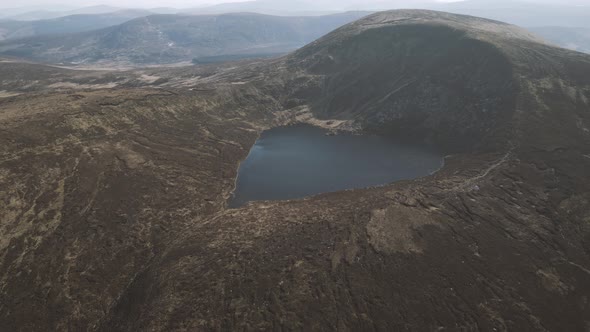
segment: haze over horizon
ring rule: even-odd
[[[320,0],[316,1],[302,0],[293,1],[291,0],[259,0],[255,1],[247,0],[171,0],[167,1],[155,0],[85,0],[81,1],[69,0],[60,0],[57,2],[54,0],[24,0],[17,4],[10,2],[6,2],[0,3],[0,9],[17,9],[29,7],[38,10],[58,10],[77,9],[90,6],[98,6],[103,5],[124,8],[153,8],[160,7],[189,8],[213,5],[246,2],[256,2],[275,5],[288,6],[296,3],[298,5],[303,4],[308,5],[310,9],[340,10],[354,8],[362,9],[381,8],[389,8],[410,7],[414,5],[418,7],[429,4],[436,3],[463,2],[480,2],[484,4],[530,2],[528,3],[542,4],[579,6],[581,5],[586,6],[590,5],[590,0],[570,0],[566,1],[548,0],[493,1],[485,0],[343,0],[339,1],[333,0]]]
[[[0,41],[34,36],[91,31],[118,25],[134,19],[161,14],[176,14],[181,16],[208,15],[216,15],[232,13],[250,13],[289,17],[304,17],[328,15],[348,12],[357,14],[398,9],[425,9],[486,18],[504,22],[526,28],[553,44],[574,50],[585,52],[590,51],[590,0],[570,0],[566,1],[548,0],[172,0],[164,2],[160,0],[24,0],[16,5],[5,0],[0,3]],[[180,32],[173,29],[173,34]]]
[[[590,331],[590,0],[262,0],[228,3],[235,0],[0,0],[0,331],[173,332],[202,331]]]

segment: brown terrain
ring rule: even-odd
[[[590,331],[590,56],[546,45],[516,27],[483,19],[425,11],[395,11],[375,14],[344,27],[281,59],[181,68],[157,68],[129,71],[81,71],[10,61],[0,62],[0,331],[198,331],[202,330],[507,331]],[[300,200],[251,203],[240,209],[226,208],[239,165],[262,130],[295,122],[385,134],[434,145],[449,153],[443,169],[430,177],[373,188],[324,194]]]

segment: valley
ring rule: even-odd
[[[99,331],[286,330],[389,330],[584,331],[590,325],[590,129],[590,55],[551,46],[522,28],[487,19],[423,10],[403,10],[374,13],[344,26],[282,57],[182,67],[153,67],[119,70],[73,70],[8,58],[0,64],[0,325],[11,331],[80,330]],[[240,165],[263,132],[294,123],[381,136],[413,144],[426,145],[447,156],[443,168],[433,174],[374,187],[324,193],[302,199],[251,202],[237,209],[228,208]]]
[[[97,64],[106,67],[117,65],[122,66],[138,66],[172,64],[180,62],[189,62],[194,59],[227,55],[240,56],[263,54],[278,54],[290,52],[306,44],[340,26],[367,15],[362,12],[350,12],[318,17],[284,17],[247,13],[234,13],[219,15],[154,15],[142,17],[102,29],[68,34],[41,36],[8,40],[0,42],[0,56],[10,56],[53,64],[72,65],[88,65]]]

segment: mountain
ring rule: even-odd
[[[582,0],[578,2],[570,1],[563,3],[535,0],[534,4],[526,0],[475,0],[453,1],[419,0],[401,0],[391,1],[369,0],[304,0],[290,1],[257,0],[253,1],[228,2],[214,5],[202,5],[192,8],[150,8],[137,10],[147,10],[155,14],[211,15],[244,12],[284,16],[297,16],[324,15],[352,11],[375,11],[395,9],[408,9],[412,8],[436,10],[478,16],[502,21],[526,27],[545,26],[580,27],[590,28],[587,18],[590,13],[590,6]],[[103,14],[117,11],[126,10],[122,7],[104,6],[95,6],[79,8],[72,8],[65,6],[49,6],[32,6],[24,8],[4,9],[0,13],[0,18],[19,20],[33,20],[48,19],[80,14]]]
[[[322,97],[313,103],[318,116],[330,118],[343,115],[372,127],[398,133],[403,137],[417,136],[430,142],[436,142],[452,150],[462,145],[480,144],[501,134],[493,131],[489,124],[504,120],[507,127],[511,121],[504,112],[511,107],[506,104],[515,89],[515,83],[511,81],[513,70],[508,59],[494,48],[505,47],[514,40],[541,42],[536,36],[524,29],[488,20],[424,11],[403,11],[392,17],[391,13],[376,15],[344,27],[295,52],[290,59],[292,64],[314,74],[326,77],[321,82]],[[429,22],[420,25],[417,16]]]
[[[4,17],[11,20],[24,21],[31,21],[49,19],[66,16],[58,12],[56,12],[45,10],[36,10],[34,11],[30,11],[23,13],[15,15],[9,16]]]
[[[155,15],[133,20],[120,25],[96,31],[50,37],[38,37],[0,42],[0,54],[54,63],[120,63],[141,65],[159,63],[172,63],[192,60],[193,58],[226,55],[258,54],[287,52],[297,48],[344,24],[366,15],[360,11],[320,17],[278,17],[256,14],[228,14],[216,16]]]
[[[590,15],[590,7],[586,1],[546,1],[534,0],[534,4],[526,0],[475,0],[453,1],[413,0],[382,1],[376,0],[308,0],[286,1],[258,0],[223,4],[198,8],[192,12],[214,14],[245,11],[277,15],[303,15],[303,8],[308,14],[319,13],[349,11],[375,11],[397,9],[429,9],[477,16],[506,22],[526,27],[539,26],[590,27],[588,19]]]
[[[31,5],[24,7],[2,8],[0,11],[0,18],[7,18],[15,16],[24,14],[30,12],[65,12],[77,9],[77,8],[73,6],[63,5],[52,5],[48,6],[44,5],[40,5],[34,6],[35,5]]]
[[[437,9],[460,14],[474,15],[510,23],[525,27],[536,26],[544,26],[585,27],[590,28],[590,21],[586,18],[590,17],[590,6],[581,6],[568,3],[532,3],[524,1],[512,1],[502,0],[498,1],[484,0],[468,0],[443,4],[439,4],[429,7],[433,9]]]
[[[69,15],[92,14],[103,14],[121,11],[123,10],[127,10],[127,8],[121,7],[117,7],[105,5],[95,5],[97,6],[92,6],[84,7],[76,9],[66,12],[68,16]]]
[[[51,7],[51,10],[43,9],[47,7],[41,7],[36,10],[26,10],[23,8],[12,10],[13,14],[8,14],[3,17],[13,20],[24,21],[32,21],[52,19],[68,16],[77,15],[83,15],[104,14],[126,10],[128,9],[103,5],[63,10],[59,11],[59,7]]]
[[[546,40],[558,46],[582,52],[590,53],[590,28],[575,28],[551,26],[549,27],[537,27],[529,28],[529,30],[544,38]]]
[[[151,15],[150,12],[138,10],[127,10],[103,14],[80,14],[67,16],[53,19],[33,21],[18,21],[10,20],[0,21],[0,40],[15,39],[34,36],[39,36],[74,33],[95,30],[121,24],[135,18]]]
[[[342,10],[338,10],[328,7],[316,2],[308,1],[283,1],[261,0],[255,1],[231,2],[208,6],[202,6],[197,8],[185,10],[182,12],[196,15],[237,13],[242,12],[254,13],[270,15],[291,16],[311,16],[324,15],[342,12]]]
[[[149,8],[149,11],[155,14],[177,14],[183,11],[181,10],[176,8],[168,7],[158,7],[154,8]]]
[[[288,1],[257,0],[200,7],[192,10],[184,10],[188,13],[201,14],[217,14],[235,12],[251,12],[275,15],[313,15],[339,12],[344,11],[375,11],[395,9],[429,9],[476,16],[502,21],[526,27],[535,26],[549,26],[582,27],[589,28],[590,6],[569,1],[565,3],[551,2],[540,2],[536,0],[534,4],[525,0],[475,0],[451,1],[413,0],[380,1],[374,0],[320,0],[312,1],[308,0]]]
[[[0,259],[0,326],[9,331],[196,331],[205,330],[401,331],[462,330],[505,331],[585,331],[590,315],[590,74],[590,55],[550,46],[522,28],[487,19],[423,10],[379,12],[342,27],[282,58],[218,65],[142,69],[127,71],[79,71],[7,60],[0,61]],[[394,136],[415,143],[427,143],[449,154],[441,170],[431,176],[374,187],[323,194],[298,200],[254,202],[238,209],[227,209],[239,165],[264,129],[302,122],[330,128]]]

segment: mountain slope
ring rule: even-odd
[[[544,44],[522,29],[495,21],[428,11],[393,11],[372,15],[338,30],[288,56],[278,59],[214,66],[145,69],[128,72],[79,72],[36,65],[0,62],[4,94],[0,98],[0,217],[0,325],[8,330],[173,331],[218,330],[387,330],[584,331],[589,324],[590,306],[590,56]],[[413,143],[427,141],[453,153],[439,172],[428,177],[371,188],[324,194],[295,201],[255,202],[238,209],[226,209],[239,164],[263,130],[296,122],[307,122],[336,129],[400,136],[400,129]]]
[[[361,13],[348,13],[322,17],[277,17],[254,14],[230,14],[215,16],[194,16],[158,15],[137,19],[118,26],[97,31],[54,37],[41,37],[17,40],[0,43],[0,54],[21,57],[41,61],[58,63],[65,62],[83,63],[114,62],[137,64],[170,63],[188,61],[196,57],[223,55],[270,53],[286,52],[301,46],[340,26],[365,15]]]
[[[0,21],[0,40],[14,39],[35,36],[74,33],[95,30],[121,24],[132,19],[150,15],[151,13],[147,11],[135,10],[129,10],[127,11],[121,11],[103,14],[84,14],[72,15],[53,19],[33,21]]]
[[[586,90],[575,87],[587,85],[589,58],[582,54],[549,46],[539,38],[522,28],[491,20],[431,11],[407,10],[373,15],[341,28],[296,52],[286,60],[291,66],[307,73],[308,81],[301,91],[296,91],[294,103],[306,104],[316,116],[326,118],[352,119],[365,127],[435,144],[449,150],[483,150],[525,144],[538,147],[557,146],[567,138],[567,146],[585,141],[587,133],[581,123],[588,120]],[[524,102],[528,107],[546,109],[542,115],[532,112],[521,112]],[[557,122],[564,106],[570,114]],[[569,127],[578,129],[565,135],[559,133]],[[315,92],[310,96],[305,95],[310,91]]]
[[[502,50],[515,40],[541,41],[530,33],[514,26],[478,18],[425,11],[404,11],[392,18],[389,14],[378,14],[344,27],[294,53],[289,59],[289,64],[323,78],[316,89],[319,98],[310,103],[317,117],[354,119],[377,130],[392,131],[405,138],[415,138],[455,149],[466,148],[475,144],[493,145],[501,140],[498,136],[506,135],[516,100],[517,83],[514,79],[514,69],[510,59]]]
[[[7,10],[4,17],[12,20],[27,21],[31,21],[55,19],[68,16],[79,15],[88,15],[107,14],[122,11],[127,11],[128,9],[103,5],[99,5],[79,8],[69,8],[66,6],[54,5],[50,5],[51,10],[47,10],[48,6],[39,6],[35,11],[35,6],[29,6],[20,8],[16,8],[11,10]],[[129,9],[131,11],[136,11],[132,9]]]

